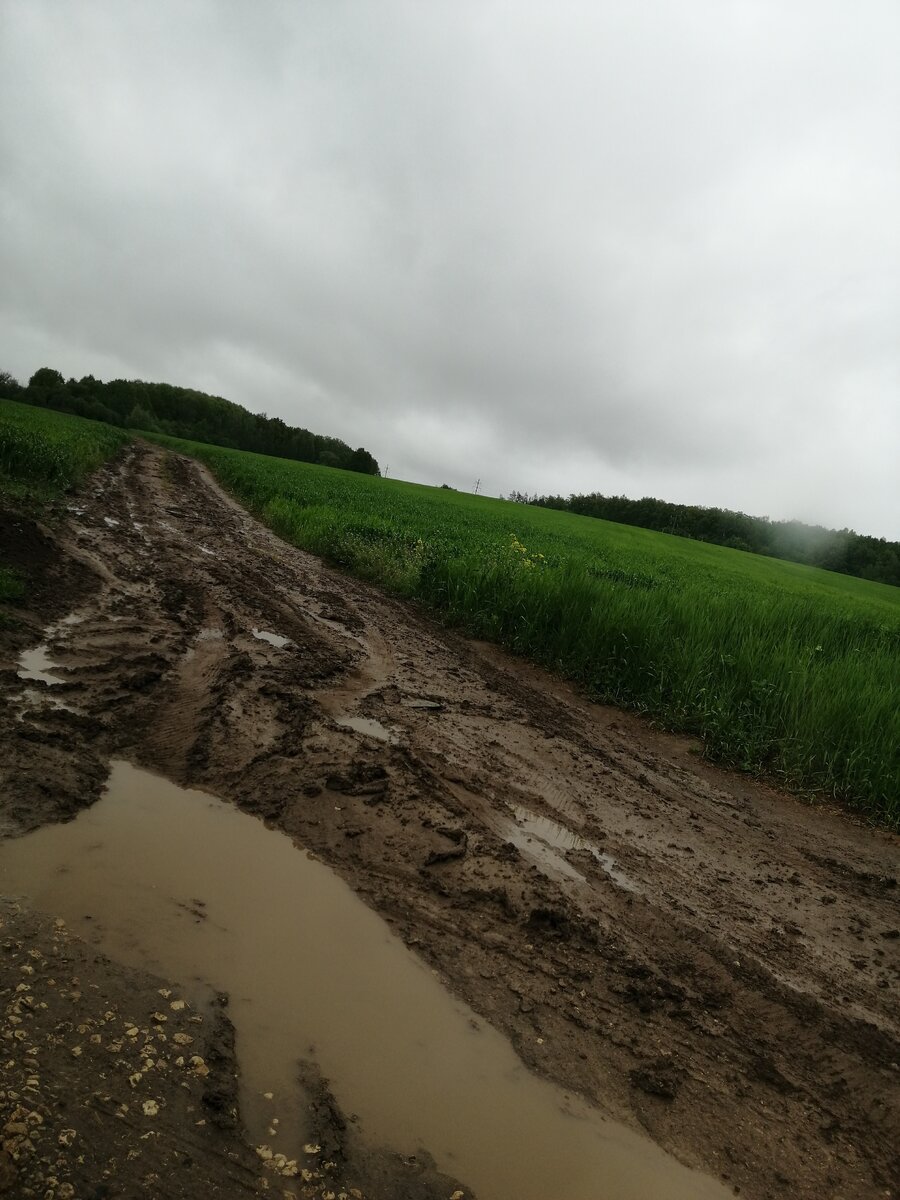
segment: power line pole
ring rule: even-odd
[[[479,492],[479,490],[481,481],[479,477],[475,484],[474,493],[476,496]]]

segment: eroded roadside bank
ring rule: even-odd
[[[883,1196],[896,1187],[897,1095],[897,840],[700,765],[683,742],[658,736],[635,720],[586,704],[539,672],[443,633],[413,611],[287,547],[223,497],[194,463],[141,447],[99,475],[52,536],[21,527],[20,542],[44,545],[33,627],[8,636],[1,738],[6,763],[2,816],[11,835],[76,813],[98,797],[114,755],[220,796],[287,832],[333,867],[479,1016],[508,1036],[534,1071],[593,1100],[608,1116],[644,1130],[681,1160],[757,1196]],[[47,642],[39,666],[57,681],[23,680],[19,654]]]

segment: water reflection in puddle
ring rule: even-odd
[[[266,642],[277,648],[281,649],[292,643],[291,639],[275,633],[254,628],[252,632],[254,637],[258,639]]]
[[[50,658],[48,643],[42,643],[36,647],[25,651],[20,656],[17,666],[17,675],[21,680],[39,681],[51,686],[64,682],[60,676],[54,673],[60,666]]]
[[[50,658],[49,643],[65,629],[81,623],[84,619],[82,615],[73,612],[45,629],[44,634],[44,641],[37,646],[22,652],[17,662],[17,676],[22,680],[40,682],[50,686],[65,682],[60,676],[54,673],[62,668]]]
[[[497,821],[498,832],[538,865],[549,877],[587,884],[586,877],[565,858],[565,850],[587,851],[597,864],[616,885],[629,892],[637,892],[639,887],[617,865],[613,856],[600,850],[598,846],[567,827],[520,806],[514,806],[513,819],[501,818]]]
[[[358,716],[339,716],[333,718],[336,724],[374,738],[378,740],[392,744],[398,744],[398,737],[380,722],[374,719]]]
[[[685,1169],[646,1139],[601,1118],[591,1108],[527,1072],[505,1039],[475,1019],[334,873],[257,820],[205,794],[182,789],[122,762],[114,764],[105,797],[69,824],[49,827],[0,846],[0,891],[28,896],[38,908],[64,918],[73,929],[115,958],[183,982],[204,981],[230,994],[242,1080],[242,1108],[251,1135],[293,1156],[304,1138],[291,1114],[301,1101],[295,1081],[296,1058],[313,1054],[346,1111],[358,1113],[364,1135],[405,1154],[428,1148],[442,1168],[472,1187],[482,1200],[612,1200],[699,1200],[729,1195],[717,1182]],[[264,1132],[276,1108],[285,1134],[274,1140]],[[259,1099],[265,1091],[275,1092],[274,1105]]]
[[[636,885],[618,866],[613,856],[600,850],[597,845],[565,826],[517,805],[514,809],[516,820],[526,835],[536,838],[547,846],[563,850],[583,850],[589,852],[597,863],[613,882],[625,890],[633,892],[639,891]]]
[[[564,879],[586,884],[586,878],[547,842],[529,832],[514,819],[501,816],[494,821],[499,836],[511,843],[538,866],[544,874],[553,879],[560,880]]]

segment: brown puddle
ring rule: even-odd
[[[337,875],[260,821],[201,792],[186,790],[123,762],[115,762],[104,797],[70,824],[51,826],[0,846],[0,892],[27,896],[36,907],[63,919],[111,957],[176,980],[208,983],[229,994],[241,1072],[243,1116],[253,1139],[295,1157],[305,1140],[295,1114],[304,1108],[294,1069],[297,1058],[314,1056],[345,1111],[358,1114],[364,1137],[408,1155],[427,1148],[441,1169],[458,1178],[483,1200],[647,1200],[710,1200],[731,1195],[719,1182],[683,1167],[652,1142],[602,1117],[583,1102],[526,1071],[508,1041],[450,995],[435,977]],[[266,1131],[275,1114],[284,1133],[271,1138]]]

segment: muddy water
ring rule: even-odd
[[[540,819],[535,817],[532,828],[526,828],[517,816],[513,817],[498,816],[495,820],[495,826],[501,837],[515,845],[525,856],[533,861],[548,877],[559,880],[569,880],[582,884],[586,883],[586,877],[566,860],[559,848],[555,847],[552,841],[539,835],[533,827]],[[515,814],[526,811],[516,808]]]
[[[44,630],[45,640],[35,647],[23,651],[18,659],[16,670],[18,678],[27,683],[39,683],[46,686],[41,688],[27,687],[15,698],[24,706],[17,719],[22,720],[24,716],[24,707],[48,707],[73,712],[78,711],[51,693],[49,689],[66,681],[58,672],[63,669],[51,656],[50,643],[64,634],[67,627],[80,623],[82,619],[78,614],[71,614]]]
[[[44,641],[35,647],[22,651],[17,664],[17,675],[22,680],[41,682],[49,686],[61,683],[63,679],[56,673],[61,667],[50,656],[50,642],[65,635],[67,628],[82,623],[83,617],[76,613],[71,613],[57,622],[48,626],[44,631]]]
[[[257,628],[252,629],[254,638],[264,641],[281,650],[290,644],[290,639],[283,635]]]
[[[490,818],[492,826],[500,838],[512,843],[549,878],[571,885],[590,886],[585,875],[565,857],[566,851],[586,851],[617,887],[630,892],[639,892],[639,886],[619,868],[614,857],[600,849],[596,844],[567,826],[518,805],[510,807],[508,816],[496,811]],[[456,788],[457,794],[462,794],[462,789]]]
[[[203,793],[184,790],[118,761],[103,798],[68,825],[48,827],[0,847],[0,892],[28,896],[35,906],[60,917],[114,958],[157,971],[168,978],[209,983],[230,995],[242,1080],[242,1107],[252,1137],[293,1156],[304,1141],[294,1063],[301,1056],[314,1056],[346,1111],[357,1113],[364,1136],[408,1154],[425,1146],[442,1168],[473,1188],[481,1200],[584,1200],[704,1199],[729,1195],[719,1183],[685,1169],[652,1144],[526,1071],[507,1041],[446,992],[436,978],[334,873],[257,820]],[[265,1131],[277,1113],[283,1133],[274,1138]]]
[[[20,679],[42,682],[50,686],[61,682],[60,677],[54,673],[58,666],[50,659],[48,646],[44,643],[21,654],[18,665],[17,673]]]
[[[511,839],[518,846],[533,854],[540,855],[542,851],[550,851],[557,869],[566,869],[584,882],[584,877],[578,872],[574,872],[570,864],[559,854],[555,854],[553,850],[587,850],[604,872],[620,887],[628,891],[637,891],[637,885],[617,866],[614,856],[604,852],[594,843],[563,825],[549,818],[536,814],[521,806],[515,806],[514,811],[517,828]],[[533,846],[534,841],[538,842],[538,847]]]
[[[380,741],[397,744],[398,740],[397,736],[381,723],[375,719],[357,716],[340,716],[334,718],[336,724],[342,727],[350,729]]]

